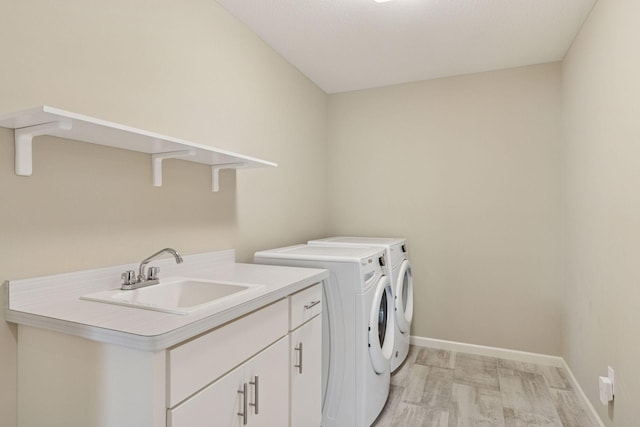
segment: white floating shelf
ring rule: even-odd
[[[34,136],[47,135],[111,147],[150,154],[152,158],[153,186],[162,186],[162,160],[172,158],[180,158],[185,160],[212,166],[212,191],[218,191],[219,185],[218,177],[220,169],[231,169],[265,167],[276,167],[275,163],[192,142],[131,127],[46,106],[41,106],[32,109],[0,115],[0,127],[14,129],[15,139],[15,170],[17,175],[30,176],[32,172],[32,140]]]

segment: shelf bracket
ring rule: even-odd
[[[151,155],[152,161],[152,168],[153,186],[158,187],[162,187],[162,161],[166,159],[182,158],[183,157],[192,156],[196,154],[196,151],[193,149],[187,149],[189,150],[184,150],[169,152],[154,154]]]
[[[220,170],[225,169],[235,169],[248,166],[246,162],[238,162],[236,163],[230,163],[224,164],[212,165],[212,192],[219,192],[219,174]]]
[[[15,171],[16,175],[25,176],[32,176],[32,141],[35,136],[45,135],[57,130],[70,130],[72,127],[72,122],[69,120],[59,120],[57,121],[16,129],[14,130],[15,150]]]

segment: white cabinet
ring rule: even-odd
[[[256,357],[245,368],[245,381],[248,381],[248,425],[254,427],[263,427],[284,426],[288,425],[289,412],[288,385],[288,339],[284,338]]]
[[[291,414],[291,427],[316,427],[321,425],[321,387],[322,323],[321,314],[317,316],[294,331],[290,335],[290,355],[291,359],[290,370]]]
[[[288,422],[288,405],[286,380],[288,376],[287,361],[287,339],[283,338],[179,405],[168,411],[168,427],[209,427],[213,425],[221,427],[239,427],[245,425],[255,427],[266,426],[286,426]]]
[[[290,357],[289,377],[290,383],[291,427],[320,427],[322,415],[321,403],[322,395],[321,379],[322,359],[322,288],[320,283],[290,296],[290,308],[291,312],[289,353]]]
[[[19,324],[18,352],[19,356],[19,427],[57,426],[78,427],[94,426],[109,427],[318,427],[321,419],[321,330],[322,291],[321,284],[316,284],[167,349],[154,352],[135,350],[115,344],[108,344]]]

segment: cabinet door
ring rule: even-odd
[[[291,395],[291,427],[318,427],[321,423],[321,405],[322,391],[321,387],[322,337],[322,315],[320,315],[291,332],[290,351],[291,364],[290,369]]]
[[[168,411],[168,427],[239,427],[245,425],[253,427],[285,427],[289,424],[288,355],[288,340],[283,338],[220,379],[172,409]],[[246,394],[238,392],[246,390]]]
[[[169,407],[173,407],[251,357],[286,335],[288,331],[288,315],[287,300],[283,299],[268,306],[258,310],[221,327],[217,328],[183,344],[176,346],[168,351],[169,373],[168,377],[169,387]]]
[[[237,392],[243,389],[244,380],[243,371],[243,366],[240,366],[217,381],[196,394],[174,408],[168,411],[167,423],[168,427],[209,427],[213,426],[226,427],[238,427],[242,426],[243,417],[237,414],[243,410],[243,396]]]
[[[288,341],[285,337],[258,354],[245,365],[245,380],[249,385],[249,420],[248,425],[252,427],[285,427],[289,425],[288,350]],[[256,385],[256,376],[258,380]]]

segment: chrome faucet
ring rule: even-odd
[[[145,273],[145,267],[154,258],[166,252],[174,256],[176,263],[180,264],[184,261],[177,251],[171,248],[164,248],[143,260],[139,266],[137,278],[133,269],[122,273],[121,277],[123,281],[121,288],[123,290],[132,290],[160,283],[159,280],[158,274],[160,270],[157,266],[148,268],[148,273]]]

